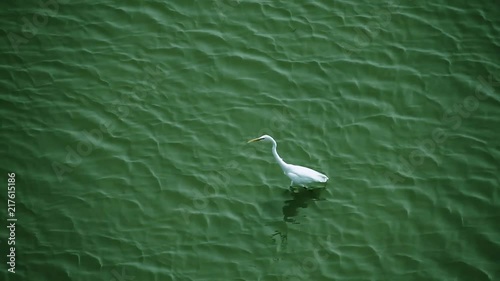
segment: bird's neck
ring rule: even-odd
[[[272,140],[273,144],[272,150],[274,157],[282,169],[285,170],[285,168],[287,165],[281,158],[277,152],[277,145],[276,141]]]

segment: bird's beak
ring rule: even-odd
[[[256,139],[252,139],[247,142],[248,143],[249,143],[262,140],[262,138],[254,138]]]

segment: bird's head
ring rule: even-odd
[[[248,143],[259,141],[269,141],[273,139],[271,136],[267,135],[263,135],[260,137],[252,139],[247,142]]]

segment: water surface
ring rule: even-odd
[[[120,2],[107,0],[96,2],[58,1],[46,6],[18,2],[1,5],[2,39],[1,88],[2,142],[0,146],[2,179],[9,170],[17,174],[17,274],[6,273],[6,230],[2,231],[2,280],[251,280],[496,280],[500,279],[499,178],[499,52],[500,10],[494,1],[457,2],[439,1],[431,3],[320,1],[289,3],[273,1],[184,1]],[[308,166],[330,176],[327,189],[292,193],[288,189],[289,182],[272,158],[270,144],[245,142],[266,133],[276,138],[280,155],[289,163]],[[1,201],[6,202],[6,191],[0,193]]]

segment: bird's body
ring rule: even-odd
[[[306,167],[295,165],[289,164],[291,171],[284,171],[285,175],[289,177],[293,183],[304,186],[308,184],[315,183],[325,183],[328,179],[328,177],[318,172]]]
[[[328,177],[325,175],[309,168],[301,166],[289,164],[284,161],[280,157],[277,152],[277,143],[270,135],[264,135],[260,137],[247,142],[251,142],[265,140],[273,142],[272,152],[274,157],[282,169],[285,175],[289,177],[291,181],[291,185],[299,185],[305,187],[310,184],[315,183],[325,183],[328,181]]]

